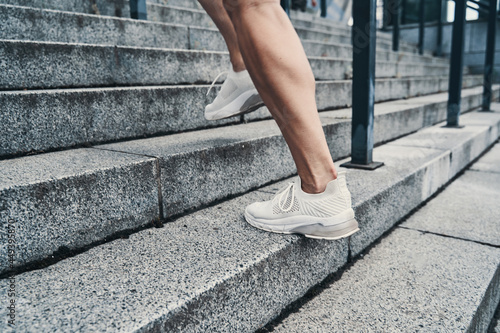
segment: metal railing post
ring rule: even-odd
[[[436,56],[441,57],[443,54],[443,6],[443,1],[439,0],[440,3],[438,8],[439,8],[438,18],[437,33],[437,35]],[[446,4],[445,0],[444,4]]]
[[[327,1],[325,0],[320,0],[320,7],[321,13],[321,17],[326,17],[327,15]]]
[[[352,131],[351,154],[351,161],[342,165],[344,167],[365,169],[372,170],[383,165],[383,163],[372,161],[373,146],[374,100],[375,78],[376,24],[376,0],[353,0],[353,67],[352,100]]]
[[[450,64],[449,87],[449,95],[447,109],[447,125],[444,127],[450,127],[459,128],[459,119],[461,107],[461,95],[463,72],[464,40],[465,36],[466,0],[455,0],[455,19],[453,23],[452,43]]]
[[[483,93],[482,110],[487,111],[491,110],[492,90],[493,71],[494,65],[495,47],[496,31],[497,9],[497,0],[490,0],[489,7],[488,20],[487,43],[485,61],[485,69],[484,76]]]
[[[146,0],[130,0],[130,14],[133,19],[147,20],[147,15]]]
[[[382,7],[383,5],[383,13],[382,26],[382,30],[387,30],[389,24],[388,19],[389,19],[388,10],[389,4],[391,0],[383,0]]]
[[[419,54],[423,56],[424,50],[424,46],[425,26],[425,0],[420,0],[419,17]]]
[[[281,6],[287,14],[289,17],[290,15],[290,0],[281,0],[280,2]]]
[[[399,50],[400,28],[400,20],[401,4],[401,0],[392,0],[392,4],[391,8],[393,12],[392,18],[393,28],[392,43],[392,47],[393,51],[398,52]]]

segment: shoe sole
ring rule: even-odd
[[[351,236],[359,230],[358,223],[353,216],[353,212],[351,218],[339,223],[332,224],[326,219],[321,220],[320,218],[304,217],[304,219],[312,220],[319,220],[316,222],[295,222],[291,224],[266,224],[265,221],[256,219],[246,212],[245,213],[245,220],[251,225],[259,229],[270,232],[282,234],[301,234],[308,238],[330,240],[336,240]]]
[[[264,105],[262,100],[256,89],[245,92],[239,96],[234,100],[223,108],[214,113],[208,114],[205,111],[205,118],[208,120],[219,120],[229,118],[234,116],[241,115],[254,111]]]

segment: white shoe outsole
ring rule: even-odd
[[[282,234],[291,234],[295,233],[304,235],[306,237],[314,239],[335,240],[341,239],[350,236],[359,231],[358,224],[354,217],[339,223],[325,225],[318,221],[312,221],[299,223],[295,222],[290,224],[268,224],[253,217],[245,211],[245,220],[251,225],[262,230]],[[318,220],[318,218],[308,217],[297,217],[303,219]]]

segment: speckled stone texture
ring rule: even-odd
[[[464,135],[458,136],[439,131],[440,125],[423,130],[374,149],[374,160],[384,162],[385,166],[374,171],[368,171],[349,169],[347,178],[348,186],[353,196],[353,204],[361,230],[351,237],[350,245],[353,256],[360,253],[393,226],[413,209],[427,199],[459,172],[457,163],[453,161],[452,152],[464,151],[469,147],[476,147],[471,151],[478,152],[483,151],[497,139],[489,135],[489,128],[483,118],[487,117],[491,127],[498,126],[500,120],[478,112],[472,112],[462,117],[473,123],[475,118],[482,126],[476,126],[472,132],[464,132]],[[434,132],[435,146],[429,144],[424,147],[400,144],[408,141],[416,137],[424,137],[419,133],[429,131]],[[477,155],[473,153],[463,155],[459,165],[463,168],[474,159]],[[283,183],[279,182],[275,186],[275,190],[282,187]],[[339,165],[350,160],[346,159],[335,163]],[[332,156],[337,156],[332,151]]]
[[[6,39],[72,43],[131,46],[136,47],[157,47],[177,49],[190,49],[188,26],[157,23],[139,20],[119,18],[107,16],[100,16],[23,7],[7,6],[0,4],[0,39]]]
[[[404,227],[446,235],[489,244],[500,247],[500,208],[498,204],[498,199],[500,195],[500,173],[495,173],[479,171],[468,171],[448,187],[436,198],[431,201],[416,214],[408,219],[403,225]],[[483,161],[486,157],[482,157],[470,170],[474,170],[475,165],[481,163],[488,164],[489,160]],[[500,155],[500,149],[495,152],[498,159]]]
[[[498,266],[500,262],[500,249],[460,240],[442,237],[398,228],[343,273],[341,278],[333,283],[320,294],[301,308],[298,313],[293,313],[275,328],[275,332],[484,332],[490,321],[481,321],[481,305],[489,288],[499,281]]]
[[[215,24],[205,11],[203,9],[185,8],[180,7],[148,2],[147,4],[148,20],[158,22],[162,22],[182,24],[190,26],[205,27],[216,28]]]
[[[470,170],[477,171],[492,173],[500,173],[500,144],[497,143],[490,151],[479,160],[471,166]]]
[[[107,328],[113,331],[125,330],[188,331],[241,331],[257,329],[275,317],[284,306],[304,294],[306,290],[343,265],[347,259],[347,241],[337,242],[312,241],[298,236],[285,236],[259,231],[245,224],[242,217],[243,207],[257,200],[267,200],[281,183],[277,183],[228,202],[180,218],[160,229],[151,229],[134,234],[127,240],[120,239],[93,249],[43,270],[21,274],[16,281],[23,295],[18,301],[19,311],[25,317],[20,330],[52,331],[54,327],[64,327],[71,331]],[[449,152],[424,148],[411,148],[386,145],[375,149],[375,158],[383,158],[387,166],[372,172],[353,170],[348,175],[348,185],[353,194],[353,203],[362,229],[350,239],[351,250],[356,254],[356,247],[364,242],[364,248],[425,198],[448,178]],[[204,135],[207,141],[178,142],[173,135],[169,144],[157,145],[150,149],[162,149],[180,158],[189,147],[200,156],[200,165],[206,164],[208,155],[203,155],[204,147],[210,146],[216,151],[212,154],[231,161],[232,155],[226,150],[217,148],[229,144],[238,145],[238,140],[248,135],[256,138],[256,131],[234,131],[230,139],[214,143],[209,135]],[[193,178],[178,189],[190,194],[203,192],[218,175],[214,172],[206,172],[203,185]],[[277,128],[260,126],[261,136],[266,136]],[[473,260],[484,267],[484,257]],[[166,177],[164,160],[161,177]],[[191,180],[197,189],[190,189]],[[50,307],[50,312],[42,311]]]
[[[196,50],[221,51],[227,52],[227,47],[224,40],[222,36],[217,29],[206,28],[192,27],[188,27],[189,33],[189,48]]]
[[[443,124],[422,130],[410,136],[401,139],[391,144],[400,146],[430,148],[451,151],[450,179],[478,156],[499,137],[500,116],[500,112],[475,112],[464,115],[460,118],[461,122],[466,127],[459,129],[442,127]]]
[[[206,122],[203,113],[204,107],[214,99],[219,88],[214,89],[207,97],[208,86],[189,85],[185,86],[83,89],[37,91],[0,92],[0,110],[3,116],[0,126],[0,156],[58,148],[65,148],[85,143],[100,143],[114,140],[140,138],[146,136],[210,127],[239,122],[238,117],[214,122]]]
[[[200,3],[196,0],[148,0],[148,3],[153,4],[167,5],[177,7],[189,8],[194,9],[199,9],[199,10],[203,9]]]
[[[274,121],[264,121],[257,123],[252,123],[218,129],[211,129],[200,131],[106,145],[102,148],[124,152],[159,157],[162,174],[162,188],[164,204],[164,216],[168,217],[231,195],[240,194],[273,180],[278,180],[291,175],[295,172],[295,166]],[[423,126],[423,114],[425,99],[420,99],[421,109],[399,104],[392,104],[392,108],[388,108],[383,105],[378,106],[376,122],[387,131],[376,140],[389,140],[419,129]],[[321,112],[321,117],[332,154],[336,159],[348,156],[350,144],[350,125],[348,111]],[[448,180],[449,168],[446,168],[446,174],[436,182],[432,182],[430,187],[424,189],[426,193],[415,196],[417,204],[427,197]],[[414,109],[409,120],[393,128],[388,128],[394,122],[391,118],[403,120],[409,116],[407,109]],[[418,159],[422,158],[419,147],[413,151],[403,148],[402,156],[406,157],[409,151]],[[385,225],[379,235],[388,229]],[[441,171],[442,165],[438,164],[437,168]],[[220,186],[220,184],[230,184],[230,186]],[[430,165],[427,169],[434,171]],[[448,166],[449,162],[441,162]],[[402,165],[408,164],[402,161]],[[406,170],[412,167],[406,166]]]
[[[0,67],[5,73],[0,79],[0,87],[4,89],[84,87],[126,85],[145,85],[211,82],[222,71],[226,71],[229,61],[227,52],[173,50],[75,44],[20,41],[0,41],[0,56],[2,60]],[[316,79],[327,80],[344,79],[350,71],[352,60],[313,57],[309,59]],[[405,73],[413,68],[413,64],[401,63],[395,68],[394,63],[378,61],[377,77],[395,77],[399,71]],[[446,65],[434,64],[420,64],[420,75],[446,75]]]
[[[449,153],[431,149],[404,148],[390,147],[385,145],[374,149],[374,160],[384,162],[385,166],[374,171],[368,171],[353,169],[347,169],[347,184],[352,196],[356,218],[360,227],[360,231],[350,237],[350,248],[353,255],[357,255],[376,240],[431,194],[431,190],[437,190],[438,186],[443,184],[448,180],[449,160]],[[281,188],[284,184],[280,182],[274,185],[274,190]],[[350,159],[335,162],[337,166]],[[345,170],[339,166],[337,170]]]
[[[210,123],[203,118],[203,107],[215,98],[218,86],[207,97],[208,86],[185,86],[81,89],[67,89],[63,90],[0,92],[0,109],[5,116],[0,125],[0,156],[4,156],[57,148],[64,148],[86,143],[96,144],[114,140],[140,138],[145,136],[218,126],[241,121],[237,117]],[[375,141],[382,142],[418,129],[422,127],[421,114],[423,109],[424,117],[434,121],[426,121],[423,125],[428,126],[445,119],[446,93],[439,96],[429,96],[375,105],[377,124],[375,128]],[[336,108],[351,104],[351,81],[329,81],[317,83],[317,104],[320,109]],[[481,89],[476,88],[463,91],[462,103],[463,109],[476,107],[480,104]],[[271,118],[266,108],[246,115],[245,121]],[[390,79],[393,90],[405,90],[410,79]],[[335,111],[337,118],[350,118],[351,110],[346,111]],[[377,88],[387,86],[386,79],[377,81]],[[429,86],[442,80],[429,78]],[[468,103],[472,98],[476,104]],[[381,98],[391,96],[377,95]],[[407,92],[400,92],[407,97]],[[428,115],[433,115],[432,120]]]
[[[330,43],[312,40],[303,40],[302,43],[307,53],[312,56],[319,56],[337,58],[352,58],[352,46],[348,44],[338,43]],[[379,48],[377,48],[376,59],[382,61],[391,61],[395,62],[399,61],[409,63],[421,63],[423,62],[437,64],[449,64],[449,59],[433,57],[424,55],[422,56],[414,53],[404,52],[397,53]]]
[[[309,287],[320,282],[329,274],[345,264],[347,259],[347,240],[333,242],[313,240],[293,235],[286,236],[269,233],[253,228],[244,221],[242,212],[245,206],[257,200],[268,199],[269,193],[253,192],[244,196],[181,218],[158,229],[149,229],[98,247],[42,270],[25,273],[16,277],[16,288],[22,291],[17,299],[19,321],[15,332],[92,331],[125,332],[140,331],[169,332],[239,332],[255,330],[277,315],[285,306],[305,293]],[[1,320],[0,330],[7,333],[6,320]],[[0,315],[5,317],[5,307],[1,307]]]
[[[165,3],[160,0],[156,1],[148,2],[148,19],[157,22],[164,22],[182,24],[192,26],[215,27],[214,23],[205,12],[200,7],[188,6],[181,4]],[[345,25],[339,25],[323,24],[319,21],[315,22],[311,21],[307,22],[302,19],[296,18],[292,18],[292,23],[296,26],[296,30],[300,38],[310,40],[318,40],[324,42],[334,43],[351,44],[350,29],[346,29]],[[387,34],[377,34],[377,44],[380,49],[388,50],[391,49],[391,36]],[[409,52],[416,53],[418,49],[414,46],[403,42],[400,46],[401,52]],[[178,6],[187,7],[191,8],[182,8]],[[329,25],[333,28],[328,29]]]
[[[122,18],[107,16],[101,16],[24,7],[20,7],[0,4],[0,39],[6,39],[74,43],[144,47],[190,49],[216,51],[227,51],[223,38],[216,28],[186,27],[184,21],[177,25],[168,23],[155,22]],[[306,52],[310,56],[338,58],[352,58],[352,48],[349,44],[335,43],[327,43],[316,41],[306,40],[302,42]],[[412,53],[395,53],[391,51],[378,50],[376,60],[385,61],[412,63],[449,64],[449,59],[424,56]]]
[[[125,0],[49,0],[2,0],[1,4],[6,4],[31,7],[57,10],[93,14],[97,14],[109,16],[126,17],[130,17],[130,12],[129,1]]]
[[[430,76],[423,78],[404,78],[376,79],[375,84],[376,93],[375,98],[376,103],[394,99],[394,104],[407,105],[412,109],[410,105],[414,103],[421,106],[428,104],[430,105],[424,109],[424,120],[425,126],[433,125],[445,119],[446,117],[446,107],[447,93],[437,94],[436,93],[447,89],[448,82],[448,78],[444,77],[436,77]],[[316,100],[318,109],[321,110],[350,106],[352,102],[352,80],[337,80],[333,81],[316,81]],[[483,79],[481,76],[470,76],[464,76],[464,88],[471,88],[462,90],[462,101],[461,106],[463,112],[476,108],[481,104],[482,89],[478,88],[472,88],[480,85]],[[269,119],[271,116],[267,109],[259,109],[261,110],[244,115],[244,119],[248,121],[262,119]],[[375,105],[375,114],[380,110],[384,110],[384,106],[389,105],[385,103],[379,106]],[[386,136],[384,131],[378,130],[384,127],[379,126],[375,126],[375,131],[379,131],[383,136]],[[414,96],[434,94],[433,96],[423,96],[413,100]],[[350,111],[341,115],[343,117],[351,117]],[[493,87],[494,91],[499,91],[499,87]],[[397,100],[399,99],[409,99],[407,100]]]
[[[160,161],[165,217],[177,214],[187,209],[212,202],[228,196],[244,192],[273,180],[292,175],[295,170],[293,161],[276,124],[272,120],[258,123],[252,123],[224,128],[224,130],[214,129],[171,135],[167,137],[162,137],[105,145],[100,147],[107,149],[158,157]],[[341,134],[336,137],[339,147],[345,146],[340,143],[349,138],[347,125]]]
[[[210,83],[220,72],[227,69],[229,58],[227,53],[215,52],[117,47],[76,44],[26,42],[22,41],[0,41],[0,68],[5,74],[0,77],[0,87],[4,89],[84,87],[101,86],[132,85],[175,84],[203,82]]]
[[[61,248],[76,249],[105,238],[116,232],[149,224],[159,217],[157,177],[154,158],[150,158],[94,149],[79,149],[0,161],[0,219],[1,235],[3,240],[9,219],[13,221],[16,229],[17,249],[14,266],[19,266],[48,257]],[[2,241],[0,249],[0,272],[7,270],[6,241]]]
[[[291,175],[295,172],[294,164],[274,121],[265,121],[218,129],[212,129],[107,145],[100,147],[121,152],[158,157],[161,170],[161,177],[164,217],[169,217],[203,205],[251,190],[272,180],[278,180]],[[397,145],[399,141],[409,140],[405,138],[375,151],[375,157],[387,163],[378,173],[392,180],[386,192],[373,196],[372,201],[355,208],[363,215],[359,222],[363,227],[362,231],[353,237],[353,248],[356,254],[375,240],[410,210],[432,194],[451,177],[449,169],[449,152],[417,147],[413,149]],[[350,125],[348,117],[342,117],[342,111],[321,112],[325,131],[332,155],[338,158],[349,155]],[[403,119],[407,113],[407,106],[389,103],[392,107],[386,109],[379,115],[377,110],[376,122],[390,127],[389,113],[394,117]],[[455,142],[454,147],[459,150],[459,145],[472,143],[475,148],[480,150],[480,145],[474,142],[484,143],[479,132],[475,133],[473,137],[465,137]],[[386,132],[396,137],[414,130],[416,125],[411,120],[407,125],[394,128]],[[389,198],[400,205],[390,205],[382,212],[369,209],[370,205],[376,206],[376,202],[382,198]],[[411,119],[422,122],[422,110],[417,108],[413,113],[416,117]],[[127,228],[121,226],[116,228],[104,228],[108,235]],[[480,114],[478,118],[485,117],[494,123],[493,115]],[[100,210],[101,205],[98,201],[88,206]],[[69,174],[68,183],[79,179],[73,174]],[[483,126],[474,126],[484,133],[486,126],[483,120]],[[122,168],[128,164],[116,162],[116,166]],[[363,179],[365,173],[361,172],[355,179]],[[73,247],[86,245],[87,239]],[[35,160],[46,155],[26,158]],[[408,200],[400,201],[406,195]],[[419,168],[414,174],[413,167]],[[379,139],[389,139],[387,135]],[[377,193],[372,190],[365,193]],[[55,204],[53,209],[60,209]],[[393,177],[400,174],[401,178]]]
[[[337,43],[351,45],[351,36],[346,32],[341,32],[337,31],[333,32],[329,32],[324,30],[319,30],[308,28],[295,27],[295,30],[300,38],[306,40],[316,40],[324,42],[333,43]],[[382,43],[379,41],[377,41],[377,45]]]

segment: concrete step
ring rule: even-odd
[[[203,9],[199,2],[196,0],[147,0],[147,3],[164,5],[167,6],[171,6],[187,8],[202,10]]]
[[[48,9],[73,12],[91,14],[111,16],[122,17],[126,17],[130,18],[130,12],[129,1],[125,0],[94,0],[90,1],[74,0],[0,0],[0,4],[14,5],[19,6],[24,6],[36,8]]]
[[[346,44],[334,43],[329,43],[318,41],[303,39],[302,43],[307,54],[311,56],[318,56],[340,58],[347,58],[352,57],[353,53],[352,46]],[[424,55],[420,55],[409,52],[396,52],[378,47],[376,54],[376,59],[384,61],[396,61],[415,63],[432,63],[449,65],[449,59]]]
[[[217,29],[194,27],[105,16],[89,15],[78,13],[48,10],[34,8],[4,5],[0,5],[0,39],[13,40],[25,40],[43,42],[53,42],[126,46],[179,49],[191,49],[215,51],[227,51],[225,43]],[[308,55],[338,58],[352,58],[352,48],[349,44],[331,43],[309,40],[304,40],[303,45]],[[426,56],[421,56],[414,53],[397,53],[378,48],[377,60],[413,62],[439,63],[448,64],[448,59]]]
[[[154,47],[178,49],[191,49],[189,39],[193,37],[193,42],[203,37],[196,34],[196,29],[185,26],[114,17],[93,15],[63,11],[48,10],[44,9],[4,5],[0,5],[0,39],[13,40],[25,40],[43,42],[54,42],[69,43],[130,46],[135,47]],[[215,31],[211,34],[216,35]]]
[[[156,22],[174,23],[192,26],[200,26],[204,27],[215,28],[215,24],[204,10],[158,4],[149,2],[147,7],[148,9],[148,20]],[[302,20],[292,19],[299,37],[303,39],[311,39],[326,42],[352,44],[350,29],[332,29],[328,30],[311,23],[309,27],[306,26],[309,25]],[[390,39],[386,33],[379,33],[377,43],[380,47],[387,50],[392,49],[392,44]],[[418,48],[414,45],[402,42],[400,46],[401,51],[418,53]]]
[[[191,49],[217,51],[227,51],[224,41],[218,30],[214,29],[192,27],[103,16],[21,7],[0,5],[0,39],[15,40],[24,40],[44,42],[80,43],[87,44],[114,45],[140,47]],[[311,56],[317,56],[339,58],[352,58],[352,47],[346,44],[334,43],[327,43],[309,40],[304,40],[303,44],[307,54]],[[410,62],[418,63],[422,62],[431,63],[448,64],[448,59],[425,56],[420,56],[413,53],[396,53],[379,48],[377,55],[378,60]],[[58,28],[54,29],[55,21]]]
[[[344,23],[321,17],[318,15],[291,10],[290,15],[290,19],[295,26],[306,28],[312,28],[325,31],[336,31],[350,34],[351,30],[351,27]],[[154,5],[159,5],[175,7],[186,9],[204,10],[197,0],[148,0],[147,3]],[[378,31],[378,37],[382,39],[392,39],[391,35],[385,32]]]
[[[236,195],[241,194],[270,182],[290,176],[295,172],[294,164],[277,126],[273,120],[218,128],[72,150],[42,154],[0,161],[0,199],[8,209],[0,211],[0,223],[6,226],[8,218],[16,221],[19,231],[17,245],[24,250],[18,254],[13,266],[18,267],[70,250],[82,248],[124,230],[144,227],[161,218],[171,218],[190,210]],[[447,94],[438,94],[412,99],[376,104],[374,142],[381,143],[415,131],[440,121],[445,118]],[[350,109],[320,113],[332,156],[338,159],[349,155],[351,131]],[[462,107],[464,111],[481,105],[482,88],[463,90]],[[353,249],[363,247],[366,239],[372,237],[362,231],[359,238],[352,238]],[[0,272],[8,269],[6,255],[1,254]],[[453,165],[462,162],[454,152]],[[488,132],[496,135],[496,126]],[[373,235],[381,234],[382,230],[376,230]],[[495,87],[495,92],[500,91],[500,87]]]
[[[168,86],[117,88],[99,88],[0,92],[0,109],[5,116],[0,124],[0,158],[5,158],[10,156],[71,147],[80,145],[104,143],[119,140],[141,138],[151,136],[220,126],[255,120],[269,119],[270,115],[266,107],[247,115],[214,122],[206,121],[203,114],[204,107],[214,99],[220,87],[215,87],[207,97],[206,93],[210,87],[206,85],[193,85],[191,86]],[[424,78],[390,79],[376,79],[375,102],[380,102],[413,97],[446,91],[448,86],[448,77],[430,77]],[[344,81],[319,81],[316,86],[316,99],[319,110],[326,110],[350,106],[352,101],[352,80]],[[464,76],[464,89],[482,85],[482,76]]]
[[[500,123],[500,105],[496,104],[494,113],[470,113],[462,116],[461,121],[466,127],[460,130],[443,128],[439,125],[421,131],[433,139],[430,148],[400,145],[398,141],[374,149],[375,160],[385,161],[385,166],[373,172],[358,170],[349,171],[347,179],[361,231],[348,240],[332,241],[311,240],[295,235],[280,235],[264,232],[251,227],[244,222],[241,210],[252,201],[268,199],[283,182],[271,185],[167,223],[163,228],[145,230],[94,248],[43,269],[22,273],[14,277],[15,288],[23,293],[16,299],[16,312],[23,315],[16,324],[16,332],[49,332],[63,328],[68,331],[127,331],[236,332],[256,330],[280,313],[284,307],[304,295],[309,289],[347,264],[350,251],[357,255],[446,183],[498,138]],[[496,269],[492,264],[498,265],[498,249],[478,249],[477,244],[465,244],[465,252],[456,248],[461,241],[449,239],[438,248],[436,239],[441,237],[429,235],[421,236],[415,231],[397,229],[398,251],[375,250],[369,259],[406,254],[416,258],[418,254],[427,251],[435,253],[430,264],[419,260],[419,267],[427,267],[447,261],[466,264],[442,274],[453,278],[426,282],[450,285],[458,282],[483,287],[487,274],[477,274],[477,269]],[[357,310],[353,307],[329,308],[330,313]],[[20,220],[13,219],[16,230],[24,230]],[[423,308],[436,306],[437,298],[434,303],[417,303]],[[2,331],[10,332],[5,320],[0,322]],[[398,268],[411,274],[414,265]],[[455,159],[457,151],[470,159]],[[359,280],[368,285],[375,276]],[[6,318],[8,309],[4,305],[0,312]],[[419,309],[407,308],[409,315]],[[454,295],[461,296],[461,290],[454,290]],[[441,289],[432,289],[434,293],[442,294]],[[466,253],[473,257],[468,260],[463,259]],[[329,301],[352,301],[344,298]],[[393,265],[404,261],[400,257]],[[211,190],[221,188],[220,183]],[[18,240],[25,238],[17,233]],[[384,325],[376,321],[373,325]]]
[[[318,15],[292,10],[290,13],[290,19],[294,25],[305,28],[312,28],[327,31],[336,31],[350,34],[351,30],[351,27],[344,23],[331,20],[332,19],[323,18]],[[185,9],[189,9],[204,10],[197,0],[148,0],[147,3],[152,5],[155,10],[154,5],[158,5],[174,7]],[[379,31],[377,36],[382,39],[390,39],[392,38],[391,34],[385,32]]]
[[[0,78],[0,89],[6,90],[25,89],[119,86],[142,85],[166,85],[190,83],[209,83],[222,71],[227,70],[229,63],[228,53],[224,52],[195,51],[168,49],[156,49],[60,43],[0,40],[0,58],[4,59],[2,66],[9,69]],[[426,76],[436,75],[441,76],[448,74],[450,66],[443,64],[377,61],[376,75],[380,78]],[[352,58],[343,59],[320,57],[308,57],[316,80],[340,80],[348,78],[352,75]]]
[[[339,280],[331,283],[312,299],[277,323],[267,326],[275,332],[354,332],[382,331],[407,332],[425,331],[474,332],[486,332],[500,299],[500,244],[498,222],[500,218],[498,199],[500,192],[500,144],[497,143],[491,151],[438,195],[400,225],[378,244],[366,252],[345,271]],[[441,149],[443,145],[435,146],[433,141],[422,139],[428,130],[394,142],[394,147],[419,147],[427,149]],[[436,128],[434,133],[444,131]]]

